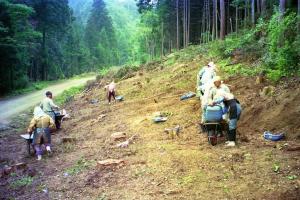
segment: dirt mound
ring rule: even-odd
[[[289,140],[300,139],[300,126],[299,122],[300,116],[300,89],[299,85],[300,83],[299,79],[291,79],[291,80],[280,84],[275,87],[270,85],[268,82],[257,84],[255,82],[255,78],[247,77],[235,77],[228,80],[228,84],[232,86],[232,90],[237,97],[241,102],[243,109],[242,117],[239,123],[239,130],[241,134],[248,136],[262,136],[263,132],[268,130],[268,131],[285,133],[285,135]],[[269,94],[264,94],[264,89],[269,87],[272,90]]]

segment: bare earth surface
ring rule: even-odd
[[[300,123],[300,91],[298,79],[276,86],[273,96],[263,96],[259,93],[268,83],[256,84],[254,77],[228,77],[226,81],[241,102],[244,109],[238,128],[238,146],[234,148],[226,148],[222,140],[214,147],[208,144],[206,135],[199,130],[200,102],[195,98],[184,101],[179,100],[180,95],[195,89],[195,78],[200,66],[208,61],[200,57],[189,63],[170,66],[164,65],[149,70],[145,69],[134,76],[117,84],[117,93],[125,96],[125,101],[107,106],[103,89],[105,79],[90,90],[77,96],[66,108],[71,114],[71,119],[63,123],[63,128],[52,136],[54,154],[50,157],[45,155],[42,161],[36,161],[35,157],[27,155],[25,143],[16,130],[9,130],[0,139],[0,167],[12,166],[20,162],[27,163],[26,167],[8,175],[4,173],[0,179],[0,199],[38,199],[119,200],[155,200],[168,199],[172,200],[245,199],[296,199],[300,199],[300,147],[299,143]],[[278,142],[265,141],[262,136],[265,130],[286,132],[286,138]],[[153,113],[159,111],[169,113],[168,121],[156,125],[152,120]],[[164,132],[164,128],[174,128],[178,124],[181,128],[179,135],[174,138]],[[127,148],[120,148],[116,146],[133,135],[137,136]],[[123,161],[118,164],[103,166],[99,162],[107,159],[115,159]],[[110,136],[116,132],[125,132],[127,137],[116,140]],[[100,103],[90,104],[93,99],[98,99]]]
[[[52,85],[42,90],[38,91],[25,95],[0,100],[0,111],[1,109],[0,118],[0,123],[4,123],[9,121],[11,118],[25,110],[39,103],[44,96],[45,92],[47,91],[51,91],[55,94],[53,95],[58,95],[64,91],[65,90],[75,86],[79,86],[84,84],[89,80],[91,80],[95,78],[95,76],[92,76],[88,77],[71,80],[67,80],[58,84]]]

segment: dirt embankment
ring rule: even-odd
[[[257,84],[255,78],[247,77],[231,77],[225,81],[241,102],[244,109],[238,130],[238,147],[227,150],[222,142],[214,147],[208,145],[206,136],[199,131],[200,104],[196,98],[184,101],[179,100],[180,95],[188,91],[194,91],[197,71],[206,61],[202,58],[198,58],[191,62],[169,66],[161,65],[148,71],[138,72],[130,78],[119,82],[117,86],[118,94],[124,95],[126,101],[108,106],[106,102],[102,84],[79,96],[65,108],[71,112],[72,119],[63,124],[63,129],[53,136],[54,153],[52,157],[45,156],[42,162],[38,162],[32,157],[25,157],[26,153],[24,142],[15,134],[1,138],[1,165],[11,165],[20,161],[28,163],[28,168],[13,175],[6,175],[1,178],[0,199],[7,199],[11,197],[17,199],[98,199],[208,199],[299,199],[300,149],[293,151],[288,150],[299,146],[300,120],[300,101],[299,78],[279,85],[266,95],[259,94],[269,84],[265,82]],[[117,141],[110,136],[116,132],[125,132],[127,137],[137,135],[136,139],[126,148],[119,148],[115,145],[126,140]],[[268,142],[261,137],[265,130],[285,132],[287,136],[285,140],[277,142]],[[153,112],[163,111],[169,115],[167,122],[155,125],[152,121]],[[97,163],[106,159],[120,159],[125,162],[120,165],[104,167]],[[179,137],[172,138],[164,132],[165,128],[173,128],[179,124],[180,128]],[[21,188],[16,182],[24,177],[32,177],[32,181]],[[90,104],[92,99],[100,99],[99,103]],[[68,142],[64,142],[64,138],[71,138]]]

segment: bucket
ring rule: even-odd
[[[205,116],[205,121],[208,122],[218,122],[222,120],[223,110],[222,112],[222,107],[218,105],[214,106],[207,106]]]

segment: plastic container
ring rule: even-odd
[[[185,100],[196,96],[196,94],[192,92],[189,92],[180,97],[180,100]]]
[[[163,122],[167,121],[167,117],[156,117],[152,119],[154,120],[153,121],[156,123]]]
[[[122,96],[117,96],[114,98],[118,101],[123,101],[124,99],[124,97]]]
[[[222,107],[217,105],[218,106],[207,106],[206,110],[205,117],[206,122],[218,122],[222,120],[222,118],[223,112]]]
[[[263,135],[263,136],[266,140],[277,141],[278,141],[284,138],[284,134],[283,133],[275,134],[270,133],[272,132],[265,131]]]

